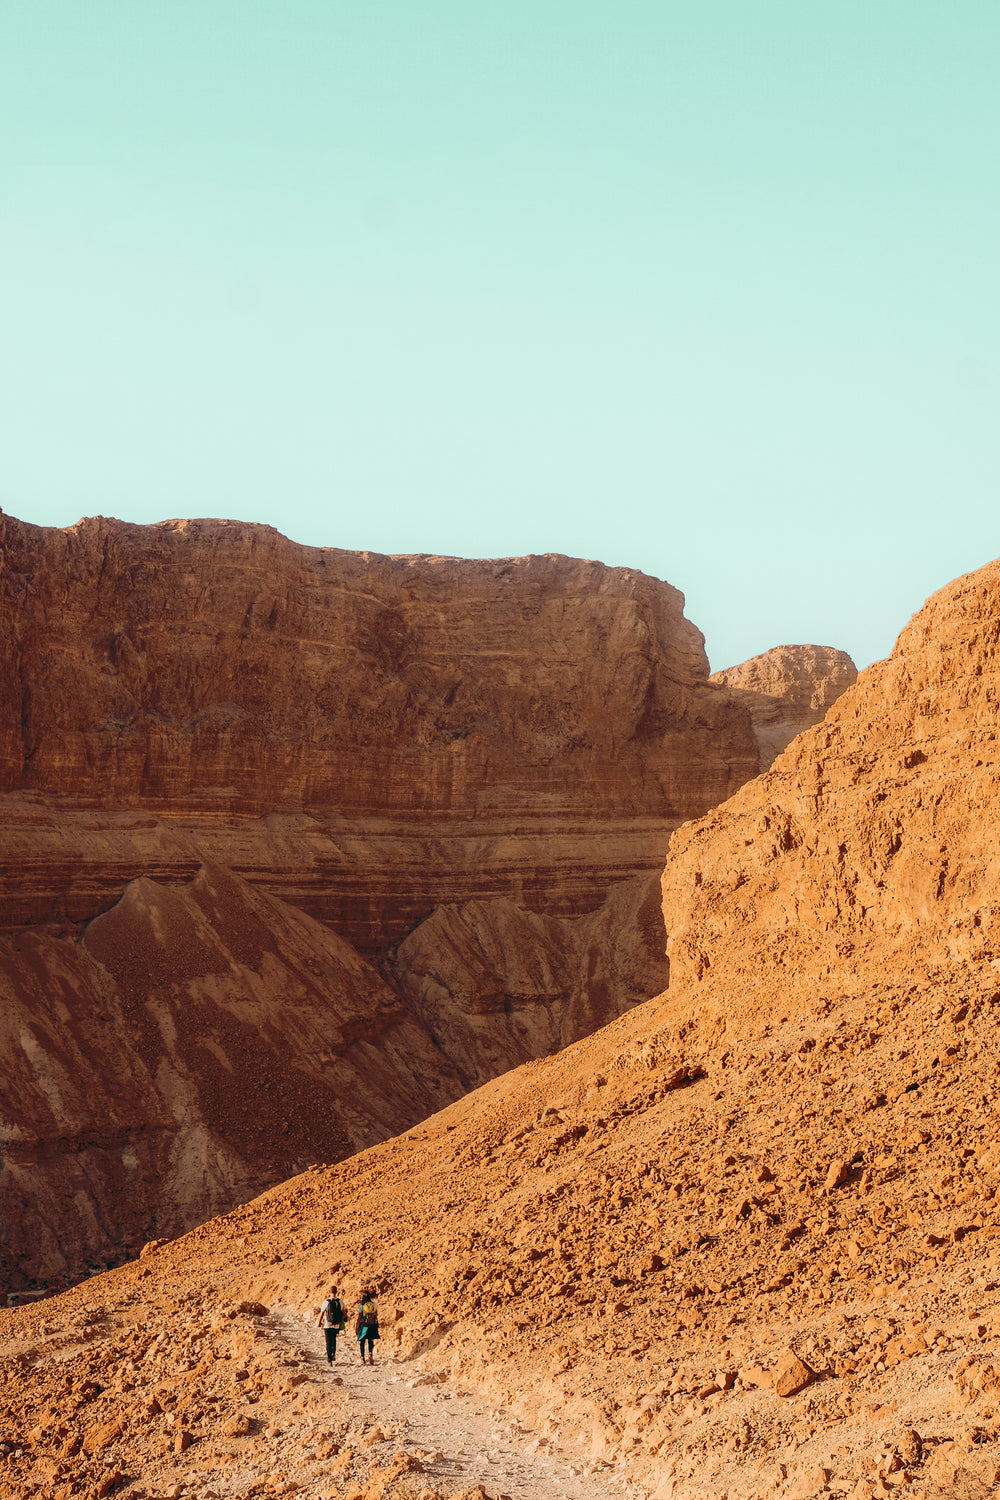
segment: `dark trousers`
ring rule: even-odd
[[[332,1327],[324,1327],[324,1333],[326,1348],[326,1355],[328,1362],[332,1362],[336,1354],[336,1342],[339,1329]]]
[[[363,1363],[365,1356],[365,1344],[367,1343],[369,1360],[373,1358],[374,1337],[370,1336],[359,1340]]]

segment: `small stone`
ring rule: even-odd
[[[237,1412],[221,1425],[220,1431],[223,1436],[232,1437],[240,1437],[249,1435],[253,1426],[253,1420],[245,1413]]]
[[[815,1378],[815,1372],[789,1349],[780,1356],[772,1372],[773,1388],[776,1394],[784,1398],[790,1397],[808,1386]]]
[[[830,1165],[824,1183],[824,1191],[829,1192],[839,1186],[846,1181],[849,1170],[849,1162],[842,1159],[835,1159]]]
[[[907,1429],[903,1434],[898,1447],[898,1452],[903,1464],[909,1466],[920,1461],[923,1449],[922,1441],[915,1429]]]
[[[107,1422],[96,1424],[88,1428],[84,1436],[82,1445],[85,1452],[91,1454],[99,1452],[117,1442],[122,1436],[122,1427],[115,1418]]]

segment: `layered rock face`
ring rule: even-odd
[[[822,719],[831,706],[857,679],[857,670],[848,653],[829,647],[810,645],[787,645],[774,648],[739,665],[712,674],[711,681],[727,688],[735,699],[749,709],[759,749],[759,769],[764,772],[796,736]]]
[[[639,573],[554,556],[479,562],[430,557],[385,557],[295,546],[269,528],[205,521],[137,527],[98,518],[62,532],[2,519],[0,788],[23,797],[7,804],[6,924],[91,917],[137,875],[189,879],[201,863],[223,864],[321,919],[366,951],[387,947],[441,903],[505,896],[530,909],[573,917],[598,907],[611,883],[659,868],[669,830],[725,798],[756,771],[756,751],[744,712],[709,680],[701,635],[683,617],[679,592]]]
[[[78,1493],[125,1474],[155,1493],[198,1480],[221,1491],[236,1471],[251,1489],[273,1487],[275,1469],[302,1493],[402,1500],[417,1486],[488,1483],[492,1456],[463,1446],[459,1399],[448,1453],[422,1453],[427,1472],[406,1487],[410,1433],[364,1428],[321,1362],[314,1316],[333,1275],[349,1300],[374,1283],[380,1295],[380,1372],[337,1371],[361,1403],[387,1374],[433,1382],[441,1398],[474,1390],[496,1419],[527,1425],[539,1465],[615,1465],[615,1478],[666,1500],[805,1500],[909,1493],[930,1500],[989,1500],[1000,1484],[1000,1144],[995,1085],[1000,1062],[1000,874],[993,830],[999,814],[1000,564],[939,593],[902,635],[892,659],[865,672],[825,719],[724,806],[675,833],[662,885],[673,954],[670,989],[566,1050],[499,1077],[398,1137],[330,1168],[319,1168],[42,1308],[0,1314],[10,1455],[0,1474],[12,1497],[49,1496],[54,1476]],[[419,958],[419,1003],[429,1007],[476,963],[492,1001],[544,992],[554,965],[497,952],[510,914],[472,906],[442,921],[440,941]]]

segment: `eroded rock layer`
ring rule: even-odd
[[[0,622],[0,788],[20,795],[7,807],[7,924],[45,921],[60,905],[74,921],[106,906],[127,879],[149,872],[188,878],[202,862],[223,864],[309,911],[368,951],[398,940],[439,903],[503,895],[534,910],[574,916],[598,907],[611,883],[660,867],[668,831],[719,802],[757,770],[756,752],[746,713],[709,680],[702,637],[683,616],[681,594],[640,573],[554,556],[479,562],[433,557],[389,557],[296,546],[269,528],[205,520],[138,527],[97,518],[58,532],[1,518]]]

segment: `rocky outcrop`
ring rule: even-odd
[[[736,701],[746,706],[750,714],[759,749],[759,769],[764,772],[796,736],[822,719],[833,704],[857,680],[857,670],[848,653],[829,647],[810,645],[787,645],[774,648],[739,665],[712,674],[711,681],[727,688]]]
[[[996,746],[996,704],[1000,689],[996,644],[1000,638],[1000,564],[992,564],[936,594],[900,635],[892,657],[866,670],[816,727],[801,735],[763,776],[710,814],[674,834],[663,884],[673,979],[697,987],[707,1004],[711,995],[732,1026],[739,1006],[775,1008],[775,976],[781,974],[781,1008],[820,989],[833,997],[852,972],[876,973],[879,965],[920,976],[939,965],[992,963],[1000,955],[1000,877],[992,830],[1000,767]]]
[[[746,714],[709,679],[701,635],[683,616],[679,592],[640,573],[556,556],[474,562],[435,557],[389,557],[296,546],[269,528],[206,520],[138,527],[96,518],[60,532],[1,518],[0,618],[0,788],[16,798],[7,810],[7,925],[46,921],[57,910],[78,921],[111,904],[127,880],[145,872],[189,879],[201,863],[222,864],[307,911],[369,953],[398,941],[439,904],[503,896],[536,911],[573,917],[598,907],[612,883],[660,868],[668,831],[726,797],[756,771],[756,751]]]

